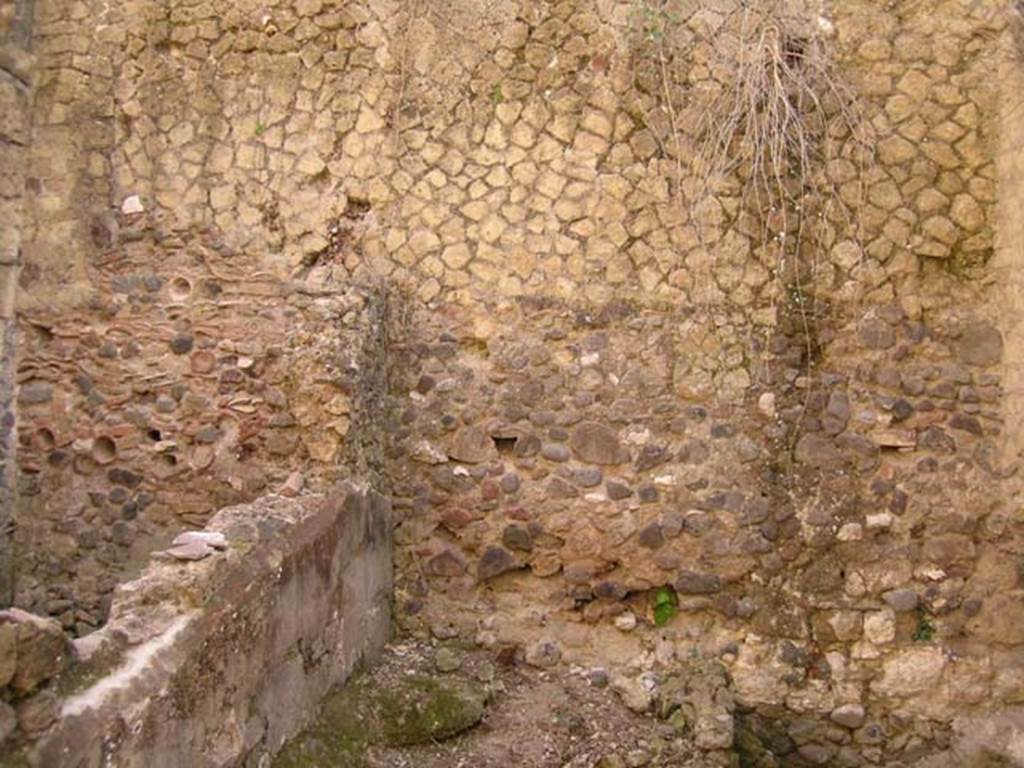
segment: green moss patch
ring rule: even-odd
[[[362,768],[365,764],[365,752],[371,745],[408,746],[442,741],[475,726],[484,714],[485,696],[479,688],[457,681],[439,681],[429,677],[416,676],[378,685],[365,678],[354,680],[325,699],[318,718],[307,731],[287,743],[274,761],[273,768]]]

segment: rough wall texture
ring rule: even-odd
[[[19,729],[0,754],[0,762],[35,766],[194,766],[260,765],[305,725],[323,695],[382,647],[391,634],[391,527],[386,499],[351,487],[292,500],[273,495],[218,512],[204,533],[224,535],[227,549],[197,562],[153,562],[138,579],[119,586],[107,626],[77,643],[80,658],[48,685],[26,689],[22,666],[13,681]]]
[[[820,171],[841,207],[797,206],[814,242],[792,263],[782,258],[794,235],[743,196],[743,169],[722,179],[714,197],[699,196],[700,117],[736,76],[716,53],[731,32],[725,15],[692,3],[484,1],[222,2],[44,4],[38,34],[42,77],[35,105],[27,239],[21,285],[19,600],[86,632],[100,621],[117,575],[181,519],[194,521],[307,465],[314,481],[358,464],[387,469],[399,510],[398,592],[411,629],[450,621],[485,644],[555,642],[565,658],[611,663],[633,673],[709,654],[727,661],[743,704],[773,718],[791,760],[822,764],[899,764],[945,743],[954,712],[1021,701],[1024,594],[1017,574],[1022,522],[1013,505],[1017,407],[1002,392],[1006,344],[1015,343],[994,279],[1015,272],[1011,246],[992,259],[996,230],[1011,239],[1010,213],[997,215],[997,141],[1010,142],[991,73],[1003,54],[1005,20],[995,4],[958,1],[847,2],[819,9],[791,31],[790,56],[817,34],[833,53],[834,73],[850,83],[872,151],[832,122]],[[660,629],[650,619],[652,593],[667,586],[678,596],[680,615]],[[384,281],[405,298],[395,310],[377,287]],[[88,17],[98,34],[69,34]],[[390,379],[394,403],[384,408],[381,391]]]
[[[0,604],[8,605],[12,598],[11,514],[14,508],[15,482],[15,422],[14,403],[16,342],[15,293],[20,260],[23,225],[23,196],[31,118],[31,100],[34,71],[34,61],[31,51],[33,19],[33,2],[6,2],[0,9],[0,152],[0,221],[4,222],[0,236]]]
[[[462,629],[486,644],[557,642],[565,659],[609,662],[635,671],[707,654],[727,660],[742,703],[768,714],[781,729],[790,760],[831,765],[908,762],[946,742],[953,713],[1015,702],[1021,697],[1022,596],[1016,570],[1022,522],[1012,504],[1014,463],[1004,459],[1000,385],[1004,355],[989,263],[993,242],[995,91],[988,77],[1001,28],[988,7],[956,3],[843,4],[832,15],[843,70],[858,90],[878,153],[861,168],[841,152],[828,169],[855,207],[856,241],[839,229],[832,247],[819,254],[807,312],[793,312],[771,273],[776,265],[748,242],[736,199],[722,201],[721,240],[709,247],[677,215],[656,140],[628,114],[631,81],[605,65],[596,20],[605,6],[523,6],[523,51],[536,69],[509,67],[503,78],[528,73],[516,96],[470,123],[488,180],[534,162],[546,181],[531,179],[519,191],[536,215],[497,223],[502,266],[489,282],[435,275],[452,303],[419,314],[414,326],[429,331],[409,383],[405,520],[398,529],[403,595],[410,625],[436,626],[462,611]],[[661,630],[651,626],[653,592],[673,586],[682,614]],[[506,282],[516,260],[516,231],[548,258],[528,260],[523,283]],[[505,193],[481,187],[480,222],[504,216]],[[472,228],[470,271],[491,248],[484,229]],[[693,44],[693,78],[706,77],[707,42]],[[578,40],[587,67],[554,57]],[[465,300],[486,290],[509,299],[478,303]],[[524,129],[532,109],[542,111],[535,137]],[[606,183],[622,203],[604,213]],[[516,135],[539,156],[520,161]],[[571,158],[590,173],[558,164]]]
[[[1007,56],[999,69],[1000,99],[998,158],[999,180],[997,247],[991,270],[999,289],[998,298],[1002,310],[998,316],[1006,347],[1004,364],[1003,407],[1006,423],[1005,449],[1008,456],[1019,456],[1024,446],[1024,371],[1021,365],[1020,344],[1024,343],[1021,300],[1024,276],[1024,222],[1018,214],[1024,201],[1024,122],[1020,119],[1024,111],[1024,103],[1019,95],[1024,84],[1024,70],[1019,56]],[[1019,31],[1013,39],[1013,45],[1020,51],[1024,39]]]
[[[386,431],[367,426],[383,423],[381,401],[386,389],[385,349],[391,302],[388,289],[373,281],[337,283],[330,273],[275,275],[264,250],[241,250],[201,222],[177,222],[157,208],[144,187],[128,201],[111,197],[125,125],[133,120],[120,101],[150,55],[174,61],[158,42],[148,44],[154,21],[134,8],[96,8],[80,3],[41,6],[36,37],[40,74],[27,186],[25,261],[19,294],[20,354],[18,374],[20,493],[17,538],[17,604],[58,617],[67,628],[85,634],[103,622],[113,584],[140,569],[149,551],[162,545],[183,526],[200,525],[220,506],[249,499],[277,486],[310,461],[304,480],[330,482],[349,475],[380,481]],[[97,34],[84,36],[73,31],[88,17]],[[178,109],[180,102],[154,93],[154,102]]]
[[[86,308],[57,315],[22,315],[28,343],[20,361],[20,465],[18,602],[56,616],[80,634],[100,625],[112,585],[144,563],[147,554],[183,527],[201,525],[217,508],[278,488],[307,456],[315,463],[305,478],[331,480],[375,464],[369,413],[385,384],[371,361],[382,355],[381,314],[386,312],[386,294],[351,287],[320,298],[308,284],[291,285],[265,280],[236,262],[229,272],[203,262],[216,245],[177,242],[164,248],[122,246],[110,262],[96,269],[95,287],[104,306],[99,314]],[[360,427],[346,440],[353,421]]]

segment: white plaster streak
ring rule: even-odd
[[[129,686],[143,673],[147,671],[158,654],[170,647],[191,621],[196,612],[190,612],[176,618],[163,633],[127,652],[127,661],[118,669],[105,677],[83,692],[67,699],[62,707],[62,717],[75,716],[91,709],[96,709],[102,706],[112,694]]]

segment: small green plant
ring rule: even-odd
[[[266,127],[262,122],[257,122],[254,132],[257,137],[262,135],[266,132]]]
[[[660,43],[665,36],[670,24],[677,24],[680,20],[676,15],[671,13],[664,8],[645,0],[637,8],[640,19],[640,24],[644,37],[651,42]]]
[[[491,89],[490,98],[493,104],[496,105],[503,103],[504,97],[502,87],[500,83],[494,83]]]
[[[655,593],[653,614],[656,626],[663,626],[678,614],[678,598],[674,589],[670,586],[661,586]]]
[[[912,640],[919,642],[930,642],[934,638],[936,630],[934,626],[926,616],[921,616],[917,626],[912,636]]]

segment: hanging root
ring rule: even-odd
[[[725,73],[724,83],[702,112],[698,128],[695,166],[699,187],[694,204],[716,195],[724,184],[739,187],[742,207],[761,222],[761,244],[777,253],[779,275],[785,284],[802,293],[813,268],[814,252],[829,248],[837,226],[855,236],[851,208],[856,207],[859,191],[847,189],[841,196],[836,177],[829,173],[829,161],[844,157],[858,168],[868,159],[867,143],[852,91],[836,73],[831,60],[827,21],[797,17],[776,0],[750,0],[724,20],[709,69]]]

